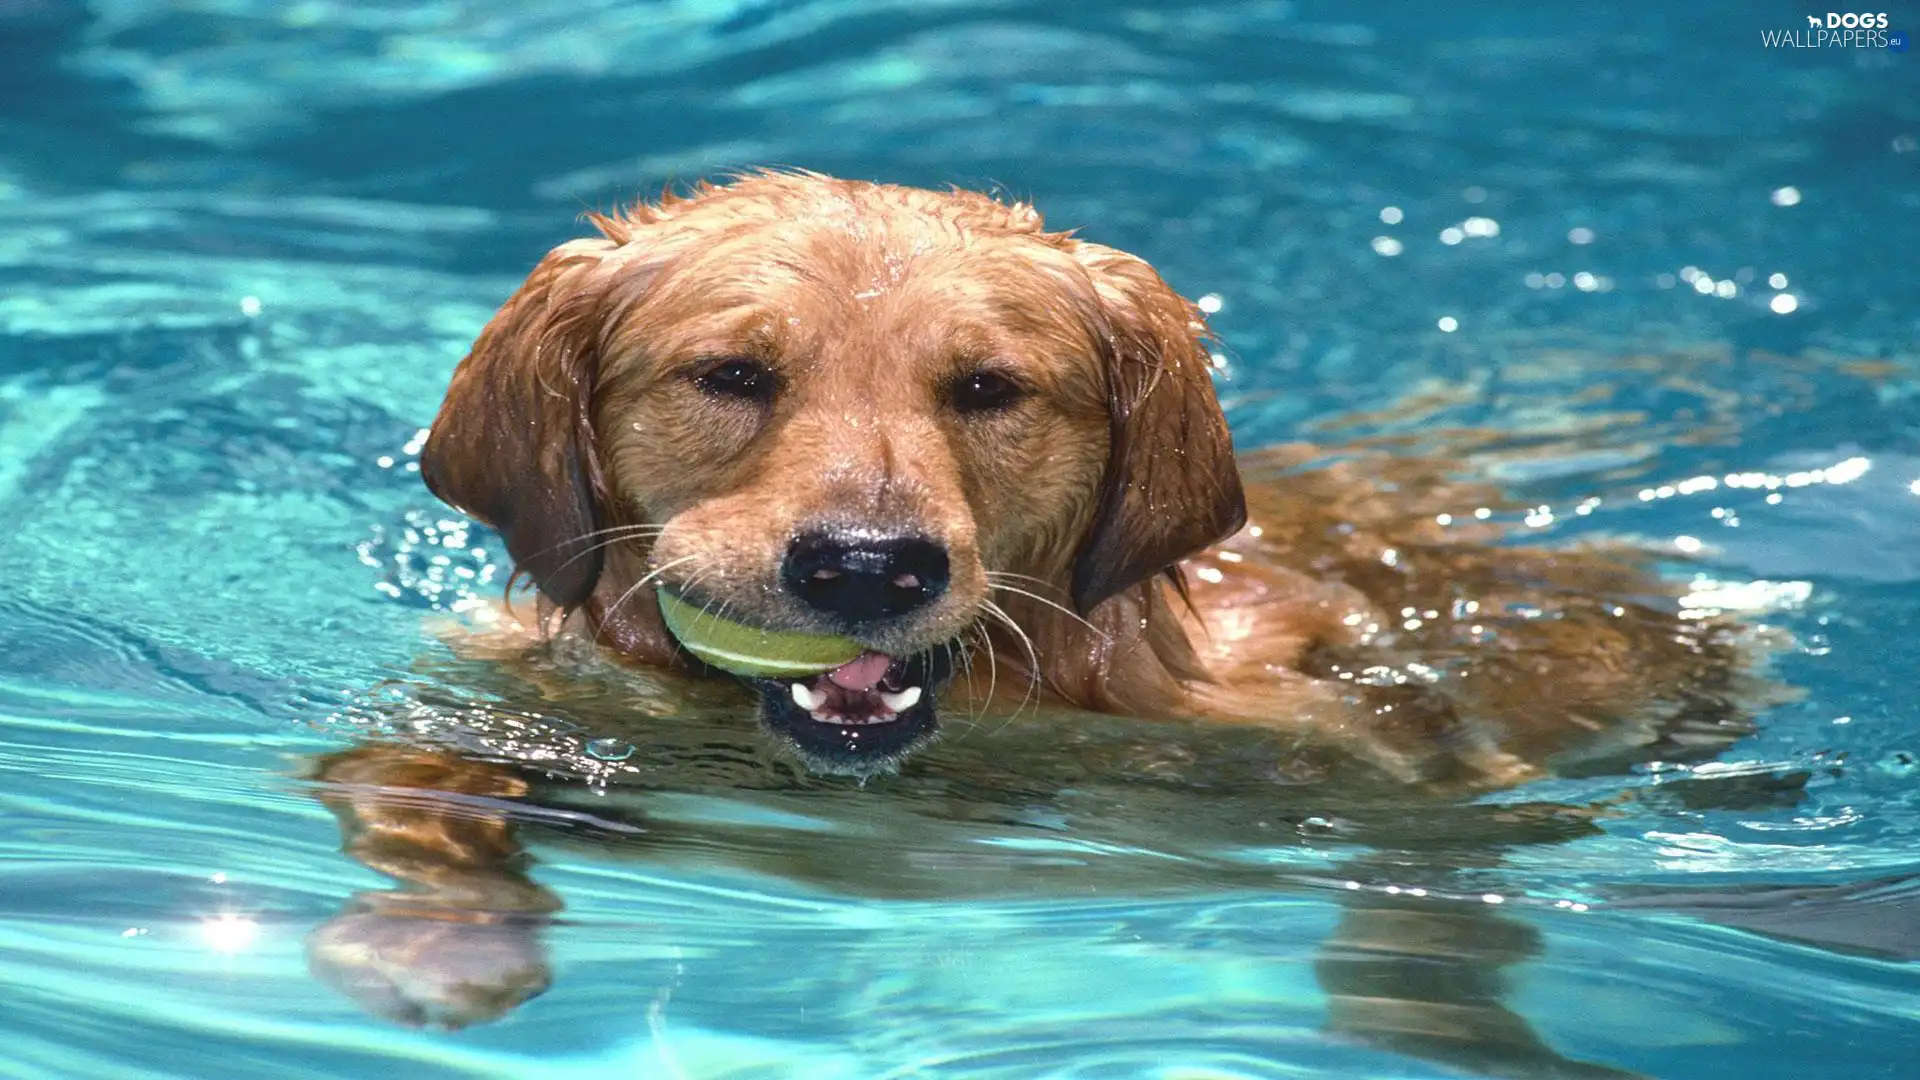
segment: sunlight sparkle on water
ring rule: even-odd
[[[1639,501],[1648,502],[1713,490],[1720,484],[1737,489],[1760,489],[1775,491],[1780,488],[1798,488],[1822,484],[1840,485],[1855,482],[1871,470],[1871,458],[1855,456],[1821,469],[1801,470],[1784,474],[1773,474],[1755,471],[1728,474],[1718,480],[1710,476],[1693,477],[1680,482],[1641,489],[1638,494]]]
[[[253,945],[259,936],[260,926],[254,919],[230,913],[223,913],[217,916],[201,920],[201,935],[206,944],[213,950],[231,955],[245,950]]]
[[[1698,575],[1690,584],[1688,593],[1680,599],[1683,618],[1701,618],[1731,612],[1753,615],[1767,614],[1796,608],[1807,602],[1812,594],[1812,582],[1798,580],[1778,581],[1759,579],[1744,582],[1719,580]]]

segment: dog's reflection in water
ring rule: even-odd
[[[1331,891],[1342,912],[1314,965],[1335,1034],[1492,1076],[1619,1077],[1630,1073],[1560,1057],[1503,998],[1511,967],[1538,952],[1539,932],[1527,921],[1477,899],[1456,900],[1511,850],[1592,835],[1616,804],[1566,805],[1511,799],[1492,805],[1311,759],[1270,728],[1129,720],[1042,707],[963,724],[893,775],[859,782],[811,775],[753,727],[747,695],[723,682],[617,673],[535,648],[522,657],[446,661],[429,671],[411,711],[416,732],[404,740],[369,741],[313,763],[318,797],[338,815],[348,856],[398,881],[398,889],[363,893],[308,940],[313,971],[374,1013],[406,1024],[457,1027],[496,1019],[547,988],[553,978],[542,937],[565,901],[532,878],[529,848],[555,846],[592,859],[624,858],[752,871],[850,897],[908,901],[1076,895],[1114,897],[1288,889],[1287,877],[1229,853],[1289,843],[1335,844],[1354,855],[1331,876],[1404,888]],[[1732,710],[1678,720],[1692,731],[1685,744],[1664,739],[1648,753],[1669,760],[1708,755],[1747,729]],[[1033,857],[979,841],[1025,836],[1180,855],[1176,870],[1163,859]],[[763,812],[726,819],[671,811],[689,796],[719,798]],[[1748,799],[1767,780],[1744,779],[1719,794]],[[610,769],[587,746],[633,751]],[[612,780],[597,794],[577,777],[596,772]],[[1700,800],[1717,796],[1711,782],[1692,780]],[[1778,792],[1794,798],[1793,777]]]

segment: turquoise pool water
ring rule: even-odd
[[[1920,635],[1920,57],[1884,47],[1766,49],[1762,33],[1807,25],[1792,4],[1577,9],[1518,4],[753,2],[403,4],[15,0],[0,4],[0,797],[0,1077],[238,1077],[1434,1077],[1451,1075],[1907,1078],[1920,1069],[1920,722],[1911,688]],[[1210,306],[1231,353],[1224,390],[1240,441],[1481,432],[1482,460],[1535,512],[1517,526],[1555,540],[1629,534],[1675,552],[1671,573],[1792,637],[1777,671],[1801,691],[1716,762],[1544,784],[1425,822],[1307,791],[1260,797],[1169,783],[1009,801],[919,777],[857,789],[753,772],[750,727],[700,729],[700,770],[551,714],[494,710],[483,676],[442,666],[422,618],[502,579],[501,550],[426,494],[411,461],[451,369],[486,317],[578,212],[725,167],[771,163],[915,183],[995,187],[1036,199],[1052,221],[1141,253]],[[515,971],[552,986],[495,1021],[448,1032],[382,1021],[310,971],[310,943],[386,879],[349,861],[301,766],[368,733],[481,731],[545,759],[561,782],[521,819],[541,883],[567,905],[552,927],[450,937],[398,968],[413,993]],[[1492,978],[1539,1046],[1450,1062],[1328,1035],[1324,965],[1361,941],[1370,910],[1458,928],[1462,940],[1396,961],[1402,979]],[[1536,811],[1636,794],[1596,823]],[[984,731],[952,751],[967,761],[1016,752]]]

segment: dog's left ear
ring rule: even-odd
[[[600,263],[614,245],[605,241],[574,241],[552,250],[490,322],[456,371],[421,457],[422,478],[435,495],[499,531],[518,569],[528,574],[546,597],[564,609],[582,604],[593,591],[603,560],[597,543],[600,479],[590,415],[598,366],[598,335],[605,318],[606,278]]]
[[[1074,253],[1094,281],[1100,314],[1104,374],[1110,410],[1110,453],[1093,524],[1076,554],[1072,585],[1074,602],[1083,615],[1101,602],[1172,568],[1181,560],[1237,532],[1246,521],[1245,500],[1228,426],[1214,391],[1206,327],[1197,309],[1171,289],[1145,261],[1113,249],[1079,242]]]

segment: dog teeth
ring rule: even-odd
[[[816,691],[812,690],[800,682],[793,682],[791,686],[791,694],[796,705],[810,713],[816,712],[826,703],[828,696],[825,691]]]
[[[879,695],[883,703],[890,709],[896,713],[903,712],[912,707],[920,701],[922,696],[922,687],[915,686],[907,688],[896,693],[883,693]]]
[[[815,690],[801,682],[791,682],[789,686],[793,701],[816,722],[844,727],[855,727],[889,723],[897,719],[898,715],[919,703],[923,696],[923,687],[914,686],[892,693],[878,691],[876,695],[886,711],[871,715],[847,716],[823,711],[828,703],[830,695],[827,690]]]

